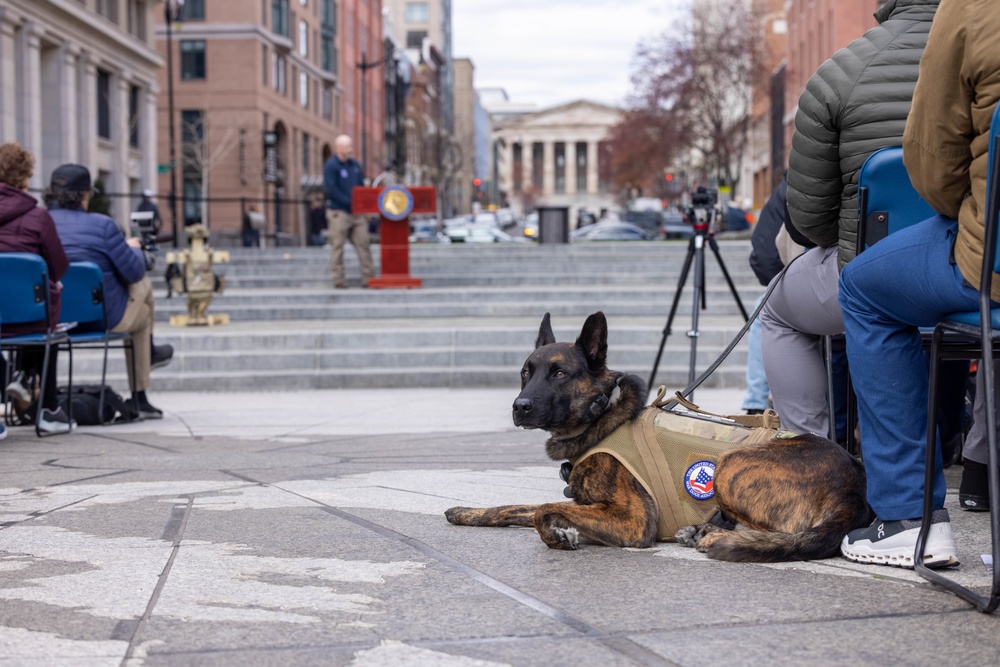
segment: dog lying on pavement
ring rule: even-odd
[[[714,498],[720,510],[707,522],[682,528],[672,538],[722,561],[774,562],[823,558],[838,554],[841,540],[850,530],[870,524],[871,519],[865,497],[864,467],[834,442],[812,435],[785,436],[721,453],[714,474]],[[647,387],[640,377],[607,369],[607,322],[602,312],[588,316],[576,343],[556,343],[547,312],[539,329],[535,351],[526,359],[521,372],[522,390],[513,404],[513,420],[516,426],[549,432],[546,451],[550,459],[577,461],[621,426],[636,420],[646,405]],[[614,455],[598,452],[563,470],[570,502],[478,508],[456,507],[446,511],[447,520],[455,525],[535,527],[545,545],[555,549],[576,549],[582,541],[618,547],[650,547],[657,539],[658,505],[640,481]]]

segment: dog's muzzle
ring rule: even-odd
[[[535,426],[528,422],[531,416],[533,407],[531,399],[527,398],[519,397],[514,401],[512,408],[512,416],[515,426],[525,426],[531,428]]]

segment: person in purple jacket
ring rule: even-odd
[[[42,332],[59,321],[62,286],[60,281],[67,271],[69,263],[49,213],[26,191],[36,161],[32,154],[16,143],[0,144],[0,252],[23,252],[40,255],[47,263],[50,291],[50,321],[3,326],[0,335],[6,337],[23,334]],[[34,379],[41,371],[43,363],[43,351],[22,351],[17,358],[16,370],[5,390],[22,416],[29,420],[37,419],[40,430],[49,433],[68,433],[75,425],[61,408],[57,398],[56,369],[56,349],[51,351],[44,397],[31,409],[35,400]]]
[[[139,238],[125,238],[116,222],[104,215],[87,212],[92,189],[90,171],[80,164],[63,164],[52,172],[48,197],[50,211],[69,261],[92,261],[100,266],[104,274],[105,302],[109,324],[114,332],[128,333],[132,341],[132,348],[125,348],[132,406],[142,419],[161,419],[163,412],[150,404],[146,394],[150,381],[150,371],[153,363],[152,332],[154,320],[154,301],[151,282],[147,275]]]

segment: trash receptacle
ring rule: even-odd
[[[539,243],[568,243],[569,237],[569,207],[540,207],[537,208],[539,224]]]

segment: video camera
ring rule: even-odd
[[[718,204],[718,190],[702,187],[698,187],[691,195],[691,204],[687,212],[688,219],[693,223],[695,231],[712,233],[717,214],[720,212]]]
[[[158,249],[156,242],[156,232],[154,220],[154,212],[150,211],[143,211],[130,213],[130,219],[133,236],[139,238],[147,272],[152,271],[155,266],[156,256]]]

